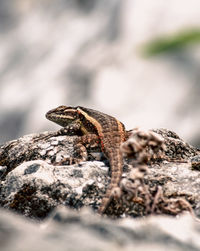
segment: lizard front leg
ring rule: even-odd
[[[79,121],[75,121],[66,126],[61,128],[58,132],[58,135],[66,135],[71,136],[78,135],[78,136],[82,134],[81,129],[81,123]]]

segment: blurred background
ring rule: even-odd
[[[45,112],[62,104],[75,106],[80,105],[96,109],[117,117],[129,129],[139,126],[146,129],[163,127],[173,130],[186,141],[196,146],[200,146],[200,136],[199,132],[200,122],[200,0],[157,0],[151,1],[139,0],[7,0],[0,0],[0,143],[16,138],[25,134],[58,129],[58,126],[45,119]]]

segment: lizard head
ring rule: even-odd
[[[47,112],[46,114],[46,118],[49,120],[54,122],[64,127],[79,119],[77,111],[77,109],[73,107],[67,106],[61,105],[63,106],[60,106]]]

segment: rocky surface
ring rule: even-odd
[[[32,218],[43,219],[56,207],[61,204],[73,208],[78,209],[84,206],[90,206],[96,211],[110,181],[108,162],[96,161],[88,161],[70,165],[69,160],[73,162],[73,153],[74,145],[79,137],[75,136],[57,135],[53,132],[48,133],[46,132],[38,135],[28,135],[8,143],[1,147],[1,151],[0,162],[2,166],[2,170],[0,193],[0,205],[6,208],[12,209]],[[144,155],[139,156],[135,153],[131,156],[125,158],[123,178],[117,192],[118,198],[113,197],[107,214],[119,217],[126,215],[137,217],[154,213],[159,214],[165,213],[175,215],[186,210],[192,211],[192,207],[198,216],[200,215],[199,208],[199,204],[200,172],[192,167],[191,158],[199,154],[199,150],[191,146],[183,141],[174,133],[165,129],[153,130],[160,134],[150,133],[151,138],[150,143],[153,144],[153,149],[147,149],[148,154],[154,150],[153,159],[147,164],[143,163]],[[130,154],[134,148],[137,138],[130,136],[129,140],[123,144],[131,149]],[[138,148],[145,152],[144,143],[148,135],[141,131],[135,130],[145,137],[141,142],[141,137],[138,137],[137,148],[142,141],[143,146]],[[156,146],[152,139],[152,135],[164,145],[160,152],[156,153]],[[94,154],[89,147],[87,149],[89,158],[90,154]],[[142,161],[140,164],[139,157]]]
[[[99,148],[92,149],[86,145],[89,159],[94,159],[74,164],[68,163],[74,158],[74,145],[77,140],[78,136],[59,135],[55,132],[28,135],[7,143],[0,148],[0,172],[1,176],[0,185],[0,203],[1,207],[0,222],[0,244],[4,251],[13,250],[13,244],[16,250],[39,250],[43,248],[62,250],[80,250],[80,244],[83,250],[130,250],[134,247],[138,250],[164,250],[167,244],[173,250],[200,250],[198,238],[200,210],[200,171],[192,165],[198,163],[200,151],[183,141],[174,132],[164,129],[145,132],[135,128],[130,134],[130,138],[124,144],[122,148],[124,155],[124,170],[122,180],[105,213],[109,217],[100,216],[96,213],[110,180],[108,163],[103,157],[99,162]],[[25,220],[13,212],[26,216]],[[111,221],[108,217],[114,218],[119,220]],[[180,216],[188,211],[188,215]]]
[[[105,191],[104,183],[105,185],[105,178],[107,171],[103,163],[98,161],[93,162],[81,163],[80,165],[62,166],[53,166],[48,164],[44,161],[30,161],[22,164],[17,167],[7,175],[5,181],[1,181],[0,196],[0,202],[3,207],[12,209],[25,215],[34,218],[41,219],[45,217],[57,206],[62,204],[73,208],[78,209],[84,206],[88,206],[91,205],[95,210],[100,202],[101,194],[99,197],[100,190]]]
[[[149,250],[159,251],[169,249],[176,251],[185,250],[195,251],[200,250],[199,236],[200,232],[199,222],[195,221],[190,215],[186,215],[176,218],[161,216],[151,216],[147,218],[135,220],[133,219],[123,219],[116,221],[105,219],[93,213],[91,210],[85,209],[78,212],[68,210],[65,206],[57,209],[43,222],[28,221],[20,216],[4,210],[0,209],[0,245],[2,251],[9,251],[13,250],[17,251],[54,250],[69,250],[76,251],[80,249],[84,251],[101,250],[131,250],[135,249],[140,251]]]

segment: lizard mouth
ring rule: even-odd
[[[51,121],[64,127],[70,124],[74,119],[74,117],[69,114],[65,114],[55,113],[50,111],[46,113],[46,118]]]

